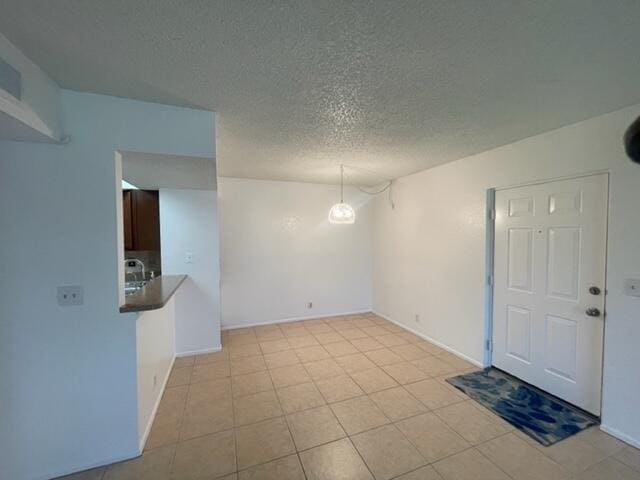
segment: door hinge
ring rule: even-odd
[[[494,285],[494,278],[493,274],[491,274],[487,276],[487,285],[492,286]]]
[[[487,219],[490,220],[495,220],[496,216],[496,212],[495,209],[487,209]]]
[[[486,342],[486,347],[485,349],[490,352],[493,352],[493,344],[491,339],[487,339]]]

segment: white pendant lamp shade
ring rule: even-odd
[[[355,221],[355,212],[353,208],[348,204],[344,203],[339,203],[332,206],[329,213],[329,222],[335,224],[353,224]]]
[[[353,224],[355,221],[355,210],[349,204],[345,203],[343,198],[344,182],[344,166],[341,164],[341,197],[340,202],[331,207],[328,218],[329,222],[335,224]]]

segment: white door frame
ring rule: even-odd
[[[602,174],[606,174],[610,186],[610,170],[596,170],[588,173],[543,179],[529,182],[491,188],[486,191],[486,229],[485,276],[485,335],[483,341],[484,348],[483,363],[484,368],[490,367],[492,363],[493,321],[494,275],[495,237],[495,195],[497,191],[558,181],[582,178]],[[605,238],[605,284],[603,288],[605,307],[603,311],[605,320],[603,337],[602,384],[605,376],[604,364],[606,357],[604,341],[606,337],[606,311],[607,273],[608,265],[607,261],[608,243],[608,224],[610,203],[610,187],[607,192],[608,200],[605,223],[606,227]],[[600,400],[602,413],[602,393]]]

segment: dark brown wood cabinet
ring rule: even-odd
[[[123,211],[124,233],[124,247],[125,251],[133,250],[133,243],[132,220],[132,190],[123,190]]]
[[[144,190],[123,190],[123,197],[124,246],[125,250],[143,251],[160,251],[160,230],[159,207],[159,198],[158,191]]]

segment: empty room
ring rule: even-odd
[[[216,0],[1,0],[0,11],[0,480],[640,480],[640,46],[640,3],[628,0],[270,1]]]

